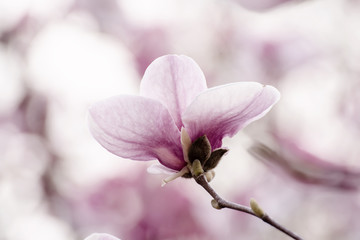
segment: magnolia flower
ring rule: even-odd
[[[87,240],[122,240],[120,239],[119,239],[109,234],[103,233],[94,233],[92,234],[86,238],[84,239]]]
[[[89,111],[89,119],[90,129],[95,139],[106,149],[116,155],[134,160],[146,161],[156,159],[168,170],[177,173],[164,181],[167,182],[181,176],[193,176],[195,167],[208,173],[214,168],[221,157],[227,150],[222,148],[222,139],[226,136],[231,137],[248,124],[264,116],[280,98],[279,92],[273,87],[254,82],[240,82],[218,86],[213,88],[207,88],[204,74],[194,60],[186,56],[168,55],[159,58],[152,62],[146,70],[140,85],[140,96],[120,95],[94,104]]]

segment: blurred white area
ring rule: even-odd
[[[99,168],[107,167],[107,164],[103,164],[109,157],[105,155],[102,149],[91,137],[89,133],[86,120],[87,116],[87,108],[96,101],[118,94],[137,94],[137,81],[139,77],[135,71],[130,54],[121,43],[87,26],[76,26],[76,22],[67,21],[55,22],[46,27],[34,40],[28,54],[30,83],[35,90],[47,96],[50,100],[48,131],[49,136],[52,143],[65,159],[64,163],[69,172],[77,181],[84,181],[84,176],[79,174],[79,168],[85,174],[90,171],[86,176],[90,177],[99,176]],[[90,159],[101,159],[106,158],[101,161],[94,161]],[[107,170],[114,170],[112,166]],[[68,164],[74,167],[67,166]]]
[[[20,100],[23,93],[23,88],[21,80],[21,74],[20,65],[19,61],[14,54],[3,46],[1,46],[0,49],[1,54],[0,55],[0,77],[1,75],[0,81],[1,85],[0,94],[0,108],[1,112],[7,112],[12,110]]]
[[[68,0],[25,1],[0,1],[0,239],[17,240],[32,238],[41,239],[82,239],[93,232],[106,231],[120,238],[141,239],[289,239],[282,234],[250,216],[225,210],[219,211],[210,208],[210,197],[191,180],[180,179],[161,188],[162,176],[148,175],[144,170],[148,164],[122,159],[107,152],[91,137],[87,127],[87,109],[93,102],[119,94],[138,94],[138,89],[144,68],[155,58],[167,53],[185,54],[195,59],[203,70],[210,86],[238,81],[256,81],[276,86],[282,94],[282,100],[265,118],[255,122],[232,139],[225,139],[223,145],[231,149],[218,166],[212,185],[224,198],[247,204],[252,196],[277,220],[306,239],[359,239],[360,232],[356,224],[360,206],[358,187],[348,191],[341,183],[359,186],[360,99],[359,66],[360,50],[360,3],[356,1],[317,0],[305,1],[224,1],[191,0],[183,1]],[[259,162],[246,151],[256,139],[284,152],[292,166],[307,166],[294,169]],[[329,184],[323,182],[322,175],[337,176],[335,183]],[[307,175],[309,168],[314,175]],[[166,228],[158,227],[167,222]]]

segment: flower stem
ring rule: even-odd
[[[298,236],[297,235],[276,222],[265,213],[261,214],[256,214],[253,210],[252,208],[231,202],[225,200],[218,195],[212,187],[208,183],[204,174],[202,174],[194,179],[200,185],[213,197],[216,202],[216,207],[213,205],[214,207],[218,209],[225,208],[233,209],[239,211],[252,215],[261,219],[265,222],[277,229],[281,231],[290,237],[297,240],[302,240],[302,238]]]

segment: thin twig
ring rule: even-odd
[[[204,175],[203,174],[199,175],[201,176],[195,177],[196,182],[200,185],[214,198],[216,205],[216,206],[213,205],[214,207],[219,209],[223,208],[227,208],[232,209],[246,213],[252,215],[261,219],[265,222],[277,229],[281,231],[290,237],[297,240],[302,240],[302,238],[298,236],[294,233],[287,229],[283,226],[279,224],[272,219],[265,213],[260,210],[262,212],[255,212],[252,208],[231,202],[225,200],[218,195],[215,191],[208,183]]]

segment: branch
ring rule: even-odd
[[[217,209],[227,208],[232,209],[246,213],[252,215],[261,219],[265,222],[277,229],[281,231],[290,237],[297,240],[302,240],[302,238],[297,235],[276,222],[272,219],[265,213],[263,211],[253,199],[250,203],[251,207],[244,206],[242,205],[227,201],[220,197],[211,186],[210,186],[205,177],[203,173],[195,178],[194,176],[195,181],[205,189],[213,198],[212,202],[212,206]]]

